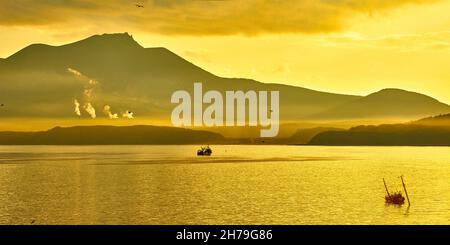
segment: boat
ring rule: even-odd
[[[400,191],[395,193],[390,193],[390,194],[385,196],[385,200],[387,204],[402,205],[404,204],[405,199]]]
[[[403,205],[405,201],[405,197],[403,196],[401,191],[390,193],[388,189],[385,181],[383,177],[383,180],[384,184],[387,194],[385,197],[385,200],[386,204],[396,205],[400,205],[399,206]],[[409,197],[407,192],[406,187],[403,180],[403,176],[400,176],[402,182],[403,188],[405,192],[407,201],[408,201],[408,206],[410,206],[410,202]]]
[[[201,147],[201,149],[197,150],[197,156],[210,156],[212,153],[212,151],[210,147],[208,146],[206,147]]]

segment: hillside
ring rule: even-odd
[[[120,145],[149,144],[204,144],[220,142],[224,140],[223,136],[211,132],[169,127],[147,126],[126,126],[122,127],[106,126],[79,126],[65,128],[57,127],[47,131],[31,132],[0,132],[0,145]]]
[[[127,33],[97,35],[72,43],[60,46],[53,46],[42,44],[33,44],[0,61],[0,79],[1,103],[8,105],[0,109],[0,117],[76,118],[74,111],[74,100],[79,101],[82,106],[89,102],[96,109],[98,117],[107,117],[101,112],[104,106],[109,105],[112,111],[120,115],[129,110],[141,118],[155,118],[169,121],[171,112],[174,107],[170,102],[171,94],[177,90],[186,90],[192,92],[194,82],[203,82],[203,91],[212,90],[224,91],[233,90],[280,91],[280,119],[284,121],[389,118],[413,119],[450,112],[450,107],[428,96],[398,89],[385,89],[364,97],[329,93],[293,86],[271,83],[262,83],[254,80],[241,78],[224,78],[216,76],[184,59],[166,48],[144,48]],[[86,118],[90,116],[81,109],[81,116]]]
[[[450,112],[450,106],[440,102],[433,98],[422,94],[398,89],[384,89],[382,90],[364,97],[342,104],[313,116],[313,118],[328,119],[359,119],[382,118],[392,118],[415,119],[437,114]]]
[[[88,80],[94,80],[99,83],[93,87],[91,102],[98,112],[105,104],[110,105],[113,110],[120,111],[131,110],[141,117],[160,117],[168,119],[173,106],[170,102],[171,93],[180,89],[192,91],[194,82],[202,82],[204,91],[213,89],[221,91],[230,90],[280,90],[281,118],[287,120],[299,119],[360,97],[356,96],[326,93],[303,88],[277,84],[267,84],[248,79],[236,78],[221,78],[206,71],[164,48],[143,48],[128,33],[98,35],[73,43],[61,46],[52,46],[41,44],[31,45],[4,60],[0,65],[0,89],[4,91],[2,99],[9,105],[1,111],[0,117],[74,117],[73,108],[73,99],[77,98],[82,104],[85,100],[83,96]],[[77,76],[68,72],[69,68],[82,74],[84,76]]]
[[[415,121],[412,122],[412,124],[426,125],[435,126],[450,126],[450,114],[443,114],[435,116],[425,118]]]
[[[368,146],[450,146],[450,126],[444,127],[407,124],[390,124],[392,125],[368,126],[358,126],[345,131],[329,131],[321,133],[312,138],[309,144],[312,145],[320,145],[361,146],[359,145]]]

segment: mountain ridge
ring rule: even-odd
[[[437,100],[430,96],[419,93],[396,88],[385,88],[353,101],[346,104],[342,104],[314,116],[317,117],[335,119],[370,118],[383,116],[387,118],[392,117],[419,118],[425,116],[438,114],[446,112],[450,112],[450,106]]]
[[[69,44],[59,46],[39,45],[31,45],[7,58],[0,68],[5,76],[2,80],[0,72],[0,81],[5,81],[25,87],[34,84],[44,83],[46,88],[56,91],[60,86],[66,98],[80,98],[83,91],[83,85],[72,75],[67,72],[68,68],[77,70],[87,77],[100,82],[97,101],[90,101],[97,108],[107,104],[122,110],[129,108],[142,116],[149,116],[156,115],[161,117],[170,118],[170,112],[173,106],[170,102],[171,94],[177,90],[185,90],[192,92],[194,82],[203,82],[205,90],[215,89],[222,92],[228,90],[280,90],[281,95],[280,104],[285,110],[281,112],[281,119],[297,119],[331,106],[336,103],[352,100],[358,96],[326,93],[309,89],[274,83],[270,84],[263,83],[250,79],[218,77],[165,48],[144,48],[136,43],[129,34],[105,34],[91,37]],[[60,116],[67,117],[74,116],[72,109],[72,101],[68,99],[64,102],[57,99],[47,97],[48,92],[39,87],[30,92],[41,100],[48,101],[46,116]],[[28,115],[41,116],[36,110],[28,111],[23,108],[12,108],[8,113],[13,116],[21,116]],[[17,96],[13,93],[24,94],[17,87],[10,87],[9,99],[14,100]],[[39,101],[31,99],[20,104],[35,104]],[[98,41],[109,44],[97,45]],[[8,87],[8,84],[0,84],[0,88],[4,86]],[[7,102],[12,107],[16,104]],[[27,73],[31,76],[23,78]],[[56,78],[46,78],[52,75]],[[17,74],[10,74],[18,70]],[[9,88],[3,88],[6,92]],[[21,77],[23,81],[18,82]]]
[[[21,117],[25,116],[40,117],[74,117],[73,108],[73,98],[83,103],[87,102],[83,97],[85,82],[66,71],[70,68],[79,72],[88,80],[92,79],[98,81],[93,99],[89,101],[99,112],[104,105],[110,105],[113,109],[122,111],[131,110],[140,116],[147,117],[170,118],[170,113],[174,106],[170,101],[171,94],[177,90],[186,90],[192,92],[194,82],[202,82],[204,90],[217,90],[221,92],[229,90],[266,90],[280,90],[280,120],[299,120],[312,119],[311,115],[323,115],[320,119],[329,119],[326,112],[334,108],[363,99],[362,96],[324,92],[290,85],[275,83],[263,83],[252,79],[219,77],[196,65],[164,47],[145,48],[135,41],[133,37],[127,33],[95,35],[72,43],[56,46],[41,44],[31,44],[0,62],[0,89],[6,91],[4,99],[9,106],[0,117]],[[434,110],[429,110],[426,115],[439,114]],[[16,99],[26,93],[28,98]]]
[[[347,146],[450,146],[450,125],[444,126],[436,126],[409,124],[385,124],[383,125],[364,125],[351,128],[348,130],[333,130],[320,133],[316,135],[309,141],[309,145]]]

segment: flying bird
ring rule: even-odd
[[[139,4],[135,4],[136,7],[140,8],[144,8],[144,5]]]

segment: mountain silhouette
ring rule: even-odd
[[[397,89],[383,89],[383,90],[376,92],[364,97],[342,104],[313,116],[313,118],[328,119],[336,119],[387,118],[405,118],[414,119],[431,115],[450,112],[450,106],[439,101],[431,97],[418,93]]]
[[[308,144],[313,145],[325,145],[356,146],[364,145],[365,146],[450,146],[450,126],[434,126],[410,124],[385,124],[387,125],[367,126],[359,126],[343,131],[339,131],[333,130],[320,133],[313,137]]]
[[[60,46],[53,46],[42,44],[32,44],[0,62],[0,87],[2,103],[9,105],[0,111],[0,117],[74,117],[73,100],[77,99],[82,105],[88,101],[96,108],[98,116],[105,116],[101,113],[102,107],[109,104],[113,112],[119,113],[130,110],[140,117],[169,119],[174,105],[170,103],[171,94],[177,90],[186,90],[192,92],[194,82],[203,82],[203,91],[212,90],[224,91],[229,90],[266,90],[280,90],[280,120],[320,119],[353,117],[358,118],[388,116],[414,116],[418,114],[426,116],[449,111],[448,106],[426,96],[399,90],[384,90],[366,97],[328,93],[293,86],[271,83],[262,83],[254,80],[241,78],[222,78],[206,71],[165,48],[144,48],[127,33],[96,35],[80,41]],[[96,80],[90,99],[85,99],[86,80]],[[82,77],[74,75],[68,69],[81,73]]]

